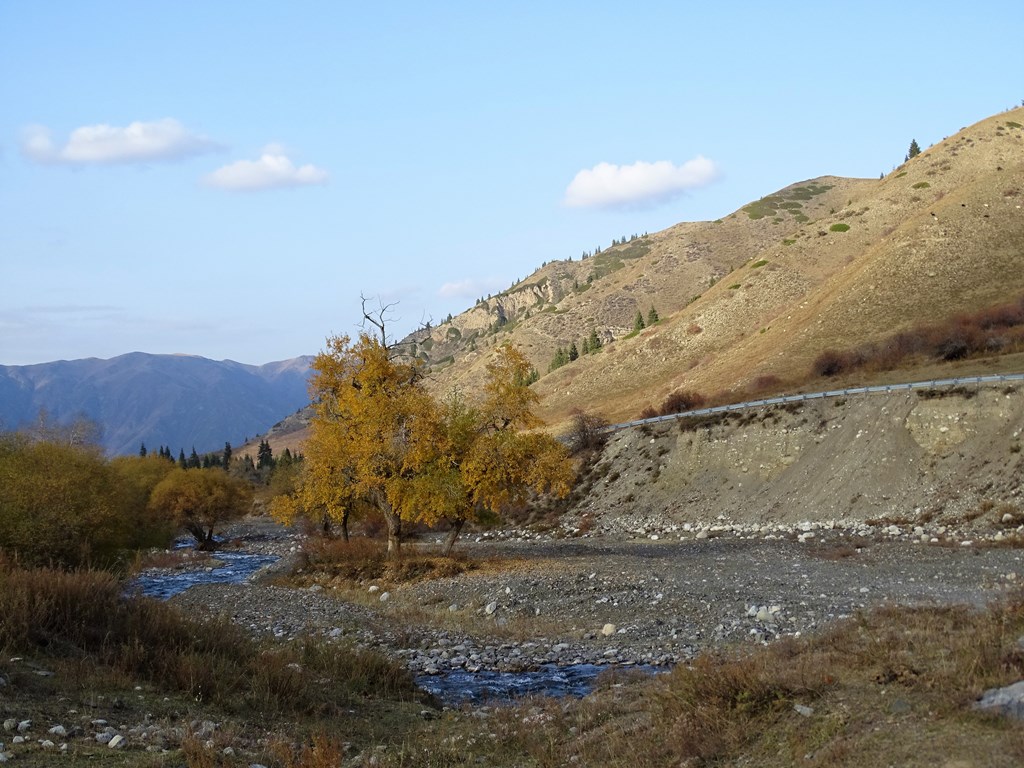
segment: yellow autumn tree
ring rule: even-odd
[[[520,351],[508,344],[499,349],[494,361],[489,365],[482,401],[475,407],[468,404],[459,392],[454,392],[446,399],[440,412],[441,430],[436,453],[431,462],[421,473],[416,486],[416,502],[423,522],[434,523],[443,518],[451,525],[443,553],[449,554],[467,520],[477,520],[485,513],[501,514],[511,507],[524,503],[531,494],[552,493],[561,497],[569,493],[574,477],[574,470],[566,447],[546,433],[527,430],[542,426],[533,409],[540,400],[528,384],[531,365]]]
[[[394,360],[383,340],[363,333],[354,344],[346,336],[328,338],[327,349],[314,359],[311,386],[316,411],[306,449],[301,487],[292,496],[276,499],[271,509],[277,518],[289,523],[296,515],[335,520],[345,526],[350,511],[363,504],[381,513],[388,529],[388,553],[399,552],[403,521],[432,525],[445,520],[451,525],[445,552],[450,552],[463,525],[487,512],[500,513],[512,505],[522,503],[531,492],[567,494],[574,476],[566,448],[545,433],[522,431],[541,424],[533,412],[538,397],[526,384],[531,369],[523,354],[508,345],[500,349],[489,371],[481,402],[472,405],[456,391],[439,404],[425,389],[419,364]]]
[[[215,529],[223,523],[242,517],[252,508],[252,490],[246,482],[231,476],[219,469],[188,469],[176,468],[166,475],[153,489],[148,505],[152,512],[162,515],[177,527],[182,528],[192,535],[200,549],[209,550],[216,548]]]
[[[273,518],[285,525],[291,525],[301,518],[313,525],[325,536],[331,535],[337,524],[345,541],[349,541],[349,521],[354,511],[362,506],[354,495],[352,466],[341,462],[338,441],[342,435],[341,430],[329,427],[326,423],[315,423],[310,437],[305,446],[306,456],[301,464],[295,491],[276,496],[271,500],[270,513]]]
[[[438,422],[435,403],[423,386],[419,364],[395,361],[384,342],[363,332],[354,344],[346,335],[327,339],[327,349],[314,359],[311,386],[315,407],[311,438],[305,449],[307,467],[295,502],[307,511],[317,509],[341,522],[356,501],[363,501],[382,514],[388,530],[388,553],[395,554],[400,550],[402,521],[415,518],[415,487],[418,474],[430,461],[437,440]]]

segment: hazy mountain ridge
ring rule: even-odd
[[[19,366],[0,366],[0,425],[11,430],[35,420],[41,408],[60,423],[84,415],[101,425],[103,447],[112,454],[135,453],[142,442],[153,449],[162,444],[189,452],[193,446],[200,452],[222,449],[226,440],[239,444],[247,437],[260,433],[308,403],[307,380],[311,356],[257,366],[185,355],[157,355],[135,352],[105,360],[94,358]]]

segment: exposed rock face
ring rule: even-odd
[[[800,521],[862,521],[880,517],[908,523],[957,522],[977,516],[977,524],[1015,526],[1024,521],[1018,479],[1022,466],[1021,441],[1024,430],[1024,392],[1003,386],[974,390],[870,395],[739,413],[701,421],[689,420],[619,432],[610,439],[591,474],[592,488],[575,513],[606,529],[637,530],[647,524],[657,527],[724,520],[749,524],[793,523]]]

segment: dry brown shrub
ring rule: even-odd
[[[701,408],[705,404],[706,400],[704,396],[697,392],[690,390],[678,390],[668,395],[659,408],[659,415],[668,415]]]

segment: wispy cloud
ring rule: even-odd
[[[204,177],[204,183],[212,187],[232,191],[251,191],[326,184],[330,176],[327,171],[311,164],[296,166],[279,145],[267,145],[258,160],[241,160],[224,166]]]
[[[587,208],[625,208],[648,207],[664,203],[692,189],[705,186],[718,178],[718,169],[715,163],[707,158],[699,155],[679,166],[665,160],[650,163],[642,161],[623,166],[602,162],[592,168],[579,171],[565,191],[564,204],[570,207]]]
[[[486,278],[469,278],[459,281],[444,283],[438,290],[437,294],[440,298],[449,299],[459,298],[464,299],[473,299],[499,291],[508,284],[508,280],[494,277]]]
[[[167,118],[152,122],[133,122],[124,127],[101,124],[85,126],[74,129],[63,146],[55,145],[50,130],[43,126],[29,126],[24,130],[21,147],[23,154],[35,162],[51,164],[84,165],[106,165],[172,161],[221,149],[218,144],[203,136],[189,132],[178,120]]]

